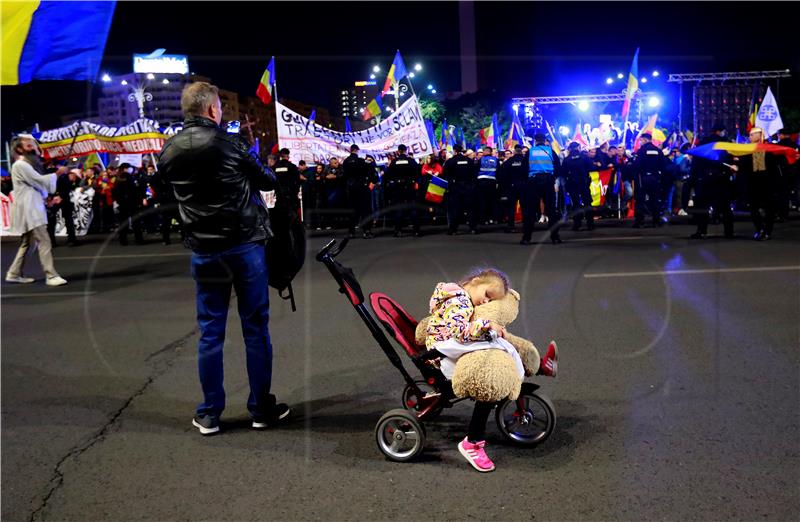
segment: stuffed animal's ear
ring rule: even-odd
[[[515,290],[510,288],[509,291],[510,294],[518,301],[520,300],[520,296],[518,292]]]

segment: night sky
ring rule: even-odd
[[[132,71],[132,53],[147,53],[162,46],[170,54],[188,54],[191,71],[211,78],[219,87],[252,95],[271,54],[276,56],[278,96],[332,109],[334,93],[356,80],[366,79],[375,63],[383,68],[377,79],[381,83],[398,47],[408,67],[419,60],[426,69],[414,83],[417,90],[432,82],[440,92],[456,91],[460,88],[458,5],[454,2],[354,2],[295,3],[285,2],[118,2],[101,71],[115,75]],[[800,54],[797,49],[796,18],[788,15],[786,3],[745,2],[719,3],[678,2],[512,3],[476,3],[477,45],[480,85],[508,96],[537,96],[618,92],[624,85],[607,86],[604,78],[628,71],[635,47],[640,46],[640,75],[656,69],[662,72],[704,72],[788,69],[800,75]],[[2,88],[2,119],[4,140],[9,131],[39,123],[44,128],[60,125],[60,116],[93,108],[100,86],[81,82],[52,81]],[[800,106],[800,90],[796,79],[781,81],[780,105]],[[660,81],[666,91],[666,73]]]

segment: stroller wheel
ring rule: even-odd
[[[415,395],[413,388],[407,384],[403,391],[402,400],[402,404],[404,409],[411,412],[417,412],[421,409],[419,404],[420,398]],[[426,381],[420,380],[414,382],[423,395],[430,393],[439,393],[439,390],[433,386],[429,385]],[[441,401],[424,416],[425,420],[438,416],[442,411]]]
[[[524,382],[519,396],[516,401],[505,400],[497,406],[495,417],[498,428],[505,438],[515,444],[522,446],[535,446],[546,440],[554,430],[556,423],[556,414],[553,406],[549,399],[542,395],[537,394],[534,387]]]
[[[390,460],[398,462],[408,462],[423,450],[426,437],[424,425],[419,421],[414,413],[401,409],[394,409],[383,415],[377,424],[375,430],[376,441],[381,452]]]

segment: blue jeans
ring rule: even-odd
[[[225,394],[223,386],[223,349],[227,317],[232,287],[236,292],[238,308],[246,350],[247,369],[250,386],[248,409],[254,418],[263,418],[273,412],[276,398],[270,394],[272,366],[272,348],[268,329],[269,313],[268,272],[263,243],[252,242],[242,244],[223,252],[206,254],[195,252],[192,256],[192,273],[197,289],[197,317],[201,334],[198,347],[198,361],[199,373],[204,399],[197,409],[199,415],[219,416],[225,408]]]

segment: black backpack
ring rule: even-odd
[[[277,290],[280,298],[291,301],[292,311],[297,311],[291,282],[303,266],[306,255],[306,238],[304,226],[291,202],[291,195],[279,187],[276,190],[276,203],[274,208],[268,209],[273,237],[267,242],[266,253],[266,258],[268,266],[269,285]]]

